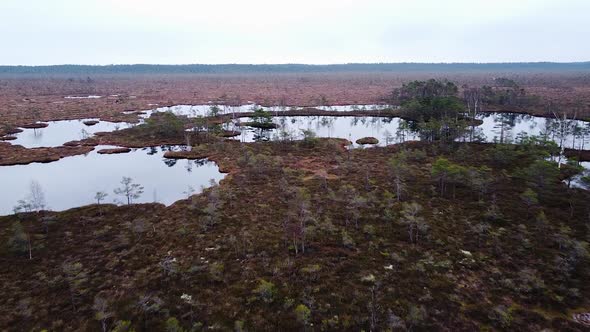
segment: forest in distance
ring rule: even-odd
[[[0,66],[0,76],[21,75],[60,75],[135,74],[225,74],[313,73],[352,73],[356,72],[397,73],[417,72],[428,73],[444,72],[449,73],[465,73],[490,72],[507,73],[514,72],[518,73],[561,72],[590,72],[590,62],[575,62],[567,63],[545,62],[515,63],[382,63],[370,64],[358,63],[321,65],[299,64],[215,64],[157,65],[145,64],[96,66],[90,65],[63,65],[41,66]]]

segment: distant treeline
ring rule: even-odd
[[[479,72],[549,72],[572,71],[590,71],[590,62],[559,63],[547,62],[531,62],[527,63],[392,63],[358,64],[311,65],[303,64],[264,64],[260,65],[246,64],[227,64],[211,65],[201,64],[179,65],[152,65],[146,64],[94,66],[88,65],[23,66],[0,66],[0,75],[89,75],[112,74],[239,74],[262,73],[325,73],[348,72]]]

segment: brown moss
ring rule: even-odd
[[[579,161],[590,161],[590,150],[577,150],[566,148],[564,154],[566,157],[570,158],[574,158]]]
[[[100,144],[99,140],[98,140],[94,138],[89,138],[87,139],[75,141],[72,141],[64,143],[63,146],[75,147],[78,146],[96,146]]]
[[[192,159],[190,160],[199,159],[203,159],[208,157],[202,152],[192,151],[168,151],[164,154],[164,158],[175,159]]]
[[[219,134],[220,137],[224,137],[226,138],[240,136],[241,134],[241,132],[237,131],[224,131]]]
[[[98,154],[117,154],[128,153],[132,151],[130,150],[132,149],[123,147],[124,148],[120,148],[102,149],[97,151]]]
[[[67,146],[47,148],[40,148],[28,149],[18,145],[11,145],[7,143],[0,144],[0,166],[19,165],[34,163],[44,163],[53,162],[65,157],[88,153],[94,149],[90,146]]]
[[[379,142],[379,140],[377,138],[373,137],[362,137],[364,138],[357,139],[356,142],[358,144],[364,145],[371,144],[371,145],[378,144]]]
[[[23,130],[18,128],[13,128],[5,130],[5,134],[7,135],[11,135],[23,132]]]
[[[21,126],[22,128],[31,129],[36,129],[48,127],[50,125],[47,123],[30,123]]]
[[[483,120],[479,119],[467,118],[466,121],[467,125],[470,126],[479,126],[483,124],[484,122]]]
[[[535,220],[526,218],[522,204],[513,198],[523,190],[518,179],[502,177],[505,171],[488,162],[486,145],[471,145],[470,164],[491,166],[495,179],[503,179],[489,187],[510,223],[489,225],[490,229],[479,241],[472,231],[474,223],[481,221],[484,209],[467,186],[458,187],[456,198],[433,196],[429,164],[444,154],[434,145],[417,142],[400,146],[347,151],[338,147],[340,140],[320,139],[315,146],[303,148],[296,144],[220,142],[202,145],[194,151],[175,152],[168,155],[186,158],[209,157],[232,173],[216,188],[166,207],[160,204],[142,204],[127,206],[93,205],[45,215],[54,220],[46,234],[42,223],[22,223],[34,235],[33,261],[11,252],[3,252],[0,271],[7,302],[0,307],[0,329],[32,330],[36,326],[49,326],[57,320],[67,322],[68,330],[99,329],[99,322],[89,320],[95,295],[110,289],[117,289],[108,300],[115,316],[111,321],[128,320],[139,330],[163,330],[167,316],[177,317],[181,326],[192,326],[187,309],[209,326],[232,329],[236,321],[243,321],[250,330],[293,330],[299,328],[292,312],[313,293],[314,304],[310,324],[328,326],[333,330],[368,330],[370,313],[367,309],[373,298],[379,309],[376,329],[387,329],[390,315],[420,330],[473,330],[490,322],[490,312],[505,302],[520,302],[523,310],[510,310],[513,327],[521,330],[550,328],[550,322],[531,314],[531,303],[545,302],[548,297],[539,292],[521,293],[519,287],[500,287],[501,282],[518,283],[523,269],[534,269],[548,294],[563,292],[551,258],[562,254],[553,242],[541,240],[543,234]],[[415,245],[408,241],[407,227],[396,221],[403,203],[383,201],[385,191],[391,188],[388,160],[402,148],[410,157],[407,164],[411,172],[406,188],[408,197],[422,205],[424,217],[429,221],[428,235]],[[573,197],[572,206],[538,203],[557,230],[562,219],[573,229],[571,236],[584,239],[588,196]],[[299,211],[292,189],[305,190],[310,200],[301,205],[310,214],[305,253],[296,254],[289,247],[288,225],[293,207]],[[87,277],[79,282],[81,292],[74,312],[61,267],[64,262],[78,262]],[[359,229],[346,222],[350,201],[342,198],[339,189],[345,186],[352,188],[364,204],[359,207]],[[0,238],[5,243],[17,216],[8,216],[0,218]],[[256,291],[262,279],[275,285],[272,298],[260,299]],[[27,297],[36,309],[28,320],[12,313],[16,306],[25,307]],[[148,315],[136,306],[140,302],[166,312],[166,316]],[[570,280],[572,287],[581,287],[589,272],[580,269],[577,273],[581,282]],[[161,266],[166,258],[175,259],[174,272],[166,272]],[[354,247],[347,247],[342,241],[343,231],[355,243]],[[575,330],[575,323],[564,320],[559,326]],[[420,161],[412,158],[414,149],[424,150]],[[190,306],[180,298],[188,294],[197,305]],[[368,275],[374,276],[375,282],[361,282]],[[459,250],[471,251],[472,257],[468,259]],[[573,305],[562,304],[558,310],[566,310]],[[559,187],[555,195],[567,196]],[[47,287],[47,280],[60,287]],[[588,288],[580,288],[580,294],[586,294]]]
[[[249,122],[240,122],[236,125],[243,126],[247,126],[255,128],[264,129],[275,129],[279,126],[277,124],[273,123],[269,123]]]

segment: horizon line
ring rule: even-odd
[[[590,64],[590,60],[585,61],[511,61],[503,62],[359,62],[337,63],[328,63],[324,64],[318,63],[288,63],[290,62],[282,63],[180,63],[176,64],[168,63],[124,63],[102,64],[81,64],[73,63],[51,64],[36,65],[24,64],[14,65],[12,64],[8,65],[0,64],[0,67],[48,67],[71,66],[107,67],[118,66],[335,66],[358,65],[496,65],[519,64]]]

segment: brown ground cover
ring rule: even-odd
[[[334,73],[221,75],[176,75],[172,76],[142,75],[133,77],[123,76],[98,76],[90,78],[47,77],[43,78],[12,78],[0,77],[0,125],[22,125],[36,121],[98,117],[103,120],[122,121],[134,120],[136,116],[120,114],[126,110],[145,110],[160,106],[183,104],[204,104],[210,101],[231,104],[243,104],[250,102],[269,105],[278,104],[297,106],[316,106],[322,104],[369,104],[380,103],[391,90],[410,80],[435,77],[452,79],[460,86],[467,84],[473,86],[492,84],[494,78],[503,75],[513,78],[530,93],[541,96],[545,100],[543,106],[553,103],[567,110],[577,109],[580,117],[590,115],[590,79],[586,74],[566,73],[529,74],[491,73]],[[81,97],[91,95],[103,96],[98,99],[66,99],[67,95]],[[541,114],[548,113],[544,107],[519,111]]]
[[[162,106],[184,104],[204,104],[210,101],[237,105],[252,102],[269,105],[312,106],[323,104],[337,105],[342,104],[373,104],[382,102],[391,90],[410,80],[434,77],[448,78],[462,85],[479,86],[492,83],[494,78],[503,75],[513,78],[531,94],[542,96],[543,101],[537,108],[496,108],[488,110],[520,112],[551,116],[549,105],[553,104],[563,110],[576,112],[578,118],[590,118],[590,78],[585,74],[570,73],[520,74],[482,72],[478,73],[343,73],[267,74],[233,75],[227,74],[205,75],[154,75],[77,77],[46,77],[16,78],[0,77],[0,137],[13,132],[16,126],[28,125],[35,122],[66,119],[97,118],[108,121],[137,122],[137,114],[123,114],[122,111],[140,111]],[[26,161],[55,160],[58,156],[71,155],[79,151],[73,150],[42,149],[37,151],[27,151]],[[6,164],[9,159],[21,158],[21,149],[1,144],[0,149],[0,162]],[[310,115],[310,110],[295,111],[290,115]],[[70,99],[73,97],[102,96],[97,99]],[[355,115],[333,112],[326,115]],[[381,111],[369,115],[384,115]]]
[[[240,324],[250,330],[298,330],[311,325],[328,330],[386,329],[392,323],[414,330],[441,330],[468,331],[483,327],[490,329],[540,330],[548,328],[583,331],[570,317],[588,307],[587,258],[580,257],[587,230],[587,193],[569,191],[558,182],[538,191],[540,200],[533,208],[513,198],[520,195],[527,182],[514,174],[531,161],[521,149],[513,164],[497,159],[492,146],[458,144],[451,149],[435,144],[413,143],[402,146],[346,151],[339,140],[320,139],[314,142],[252,143],[224,142],[201,145],[179,157],[190,158],[208,156],[231,174],[217,187],[168,207],[154,203],[130,206],[94,205],[57,213],[0,217],[0,242],[7,243],[18,218],[33,237],[33,259],[2,247],[0,278],[6,294],[0,301],[0,329],[98,330],[97,299],[105,299],[108,327],[127,320],[137,331],[162,330],[173,324],[173,317],[185,328],[196,324],[226,331]],[[493,179],[481,201],[471,187],[462,184],[440,196],[430,175],[432,163],[441,155],[465,166],[488,166]],[[388,161],[402,150],[409,152],[407,186],[401,203],[388,194],[393,185]],[[404,203],[419,202],[423,208],[418,214],[430,225],[415,244],[408,237],[408,226],[401,221]],[[299,217],[307,217],[306,251],[296,253],[292,240],[296,236],[300,248]],[[311,311],[304,321],[297,310],[301,304]],[[536,215],[542,211],[548,220],[541,225]],[[554,264],[565,256],[572,265]],[[499,209],[490,217],[490,205]]]
[[[67,146],[48,148],[38,148],[28,149],[18,145],[12,145],[9,143],[0,141],[0,166],[23,164],[27,164],[35,162],[39,162],[43,163],[56,161],[65,157],[87,153],[93,150],[94,146]]]
[[[537,330],[548,329],[581,331],[584,327],[572,321],[572,314],[589,310],[588,193],[568,189],[560,182],[533,184],[521,170],[533,163],[527,151],[514,147],[497,148],[482,144],[441,145],[420,143],[347,151],[340,140],[320,139],[307,142],[243,143],[208,138],[189,152],[168,154],[172,158],[210,158],[229,174],[219,186],[166,207],[158,204],[85,206],[59,213],[48,212],[0,217],[0,280],[4,295],[0,301],[0,330],[100,330],[101,299],[109,328],[127,321],[138,331],[171,329],[175,319],[182,326],[230,331],[242,326],[249,330],[297,330],[315,328],[322,330],[382,330],[400,328],[415,330]],[[409,77],[382,75],[332,75],[323,77],[311,75],[234,77],[208,76],[196,77],[93,78],[90,82],[64,79],[28,80],[1,80],[0,122],[10,125],[57,119],[99,117],[103,120],[135,119],[135,115],[121,115],[121,110],[153,108],[147,104],[200,104],[224,95],[247,101],[299,105],[373,103]],[[89,151],[95,143],[137,147],[184,143],[184,137],[159,137],[137,128],[105,134],[60,148],[26,149],[0,141],[0,164],[10,164],[16,154],[40,162]],[[438,181],[432,175],[432,165],[441,155],[465,167],[487,166],[490,180],[484,192],[477,184],[459,178],[447,192],[439,194]],[[521,79],[532,89],[567,105],[585,101],[587,89],[579,79],[554,77],[550,80]],[[403,150],[407,152],[404,198],[399,201],[391,194],[395,185],[389,161]],[[412,201],[423,206],[416,216],[428,224],[418,241],[412,240],[404,209]],[[32,260],[26,252],[14,250],[15,225],[21,225],[32,238]],[[521,196],[526,187],[534,187],[539,199],[529,205]],[[458,82],[485,83],[491,76],[455,77]],[[68,95],[116,95],[99,99],[63,99]],[[300,230],[303,217],[310,232]],[[302,304],[310,314],[298,310]],[[303,237],[306,251],[300,252]]]
[[[132,152],[130,148],[112,148],[110,149],[102,149],[97,151],[98,154],[119,154]]]

